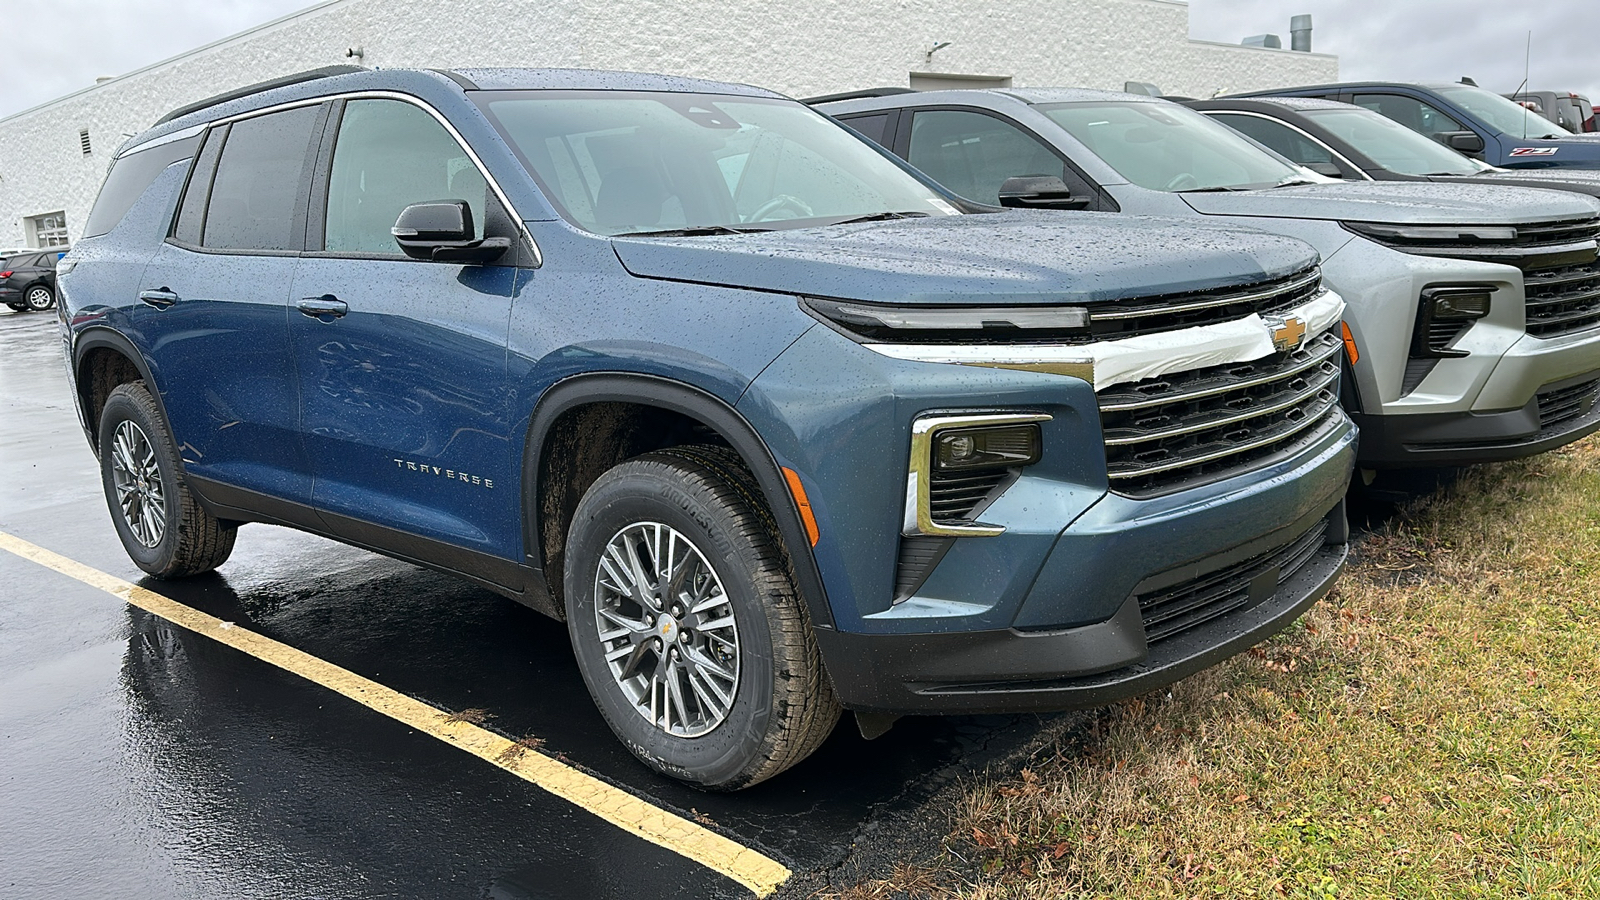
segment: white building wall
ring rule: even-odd
[[[627,69],[753,83],[800,97],[872,86],[905,85],[911,72],[1009,76],[1017,86],[1079,86],[1120,89],[1126,80],[1153,82],[1169,93],[1206,97],[1216,93],[1337,80],[1336,57],[1189,41],[1187,3],[1164,0],[1020,0],[988,7],[959,0],[841,0],[775,4],[767,0],[440,0],[336,0],[0,121],[0,246],[24,245],[28,218],[64,209],[72,236],[77,238],[116,146],[177,106],[238,86],[310,68],[354,61],[385,67],[544,66]],[[81,154],[78,130],[89,128],[93,152]],[[939,40],[953,42],[929,59],[926,51]],[[365,52],[359,61],[345,57],[351,47]]]

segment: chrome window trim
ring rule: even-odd
[[[907,536],[924,535],[946,537],[996,536],[1004,533],[1006,527],[976,522],[970,525],[949,525],[936,522],[931,513],[932,440],[939,431],[963,427],[1040,423],[1052,420],[1050,415],[1037,413],[990,414],[932,415],[919,417],[912,424],[910,453],[902,534]]]
[[[432,105],[418,97],[398,91],[378,90],[360,90],[325,95],[286,102],[211,120],[198,127],[213,127],[284,110],[320,104],[336,100],[385,99],[409,103],[429,113],[452,137],[466,153],[515,222],[517,227],[532,249],[534,268],[542,267],[543,261],[542,251],[528,229],[524,218],[511,202],[509,197],[475,151],[451,122]]]
[[[1241,115],[1263,119],[1288,128],[1325,150],[1333,157],[1341,161],[1360,175],[1362,180],[1375,181],[1366,171],[1333,148],[1294,124],[1279,118],[1255,111],[1224,109],[1202,111],[1203,114],[1214,117],[1222,115]]]

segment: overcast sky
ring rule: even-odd
[[[1453,80],[1467,74],[1497,92],[1511,92],[1522,80],[1525,40],[1532,29],[1531,87],[1576,90],[1600,101],[1600,4],[1595,0],[1546,0],[1540,4],[1505,0],[1191,0],[1191,36],[1233,43],[1253,33],[1278,33],[1287,48],[1289,16],[1309,12],[1315,19],[1314,49],[1340,55],[1343,79]],[[6,48],[0,55],[0,117],[14,113],[92,84],[97,76],[119,75],[314,4],[308,0],[55,0],[31,16],[8,16]],[[3,0],[8,9],[19,0]]]

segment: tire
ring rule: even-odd
[[[48,285],[39,284],[29,287],[24,294],[24,302],[27,309],[34,311],[46,311],[55,305],[55,294]]]
[[[120,385],[111,392],[100,417],[98,441],[103,487],[114,525],[127,552],[138,567],[156,578],[169,579],[209,572],[225,562],[233,549],[238,528],[224,525],[199,506],[187,486],[175,444],[154,401],[142,382]],[[128,498],[127,509],[118,497]]]
[[[623,463],[603,474],[580,500],[567,540],[564,592],[569,631],[582,675],[604,718],[621,741],[651,769],[709,790],[732,791],[758,783],[798,763],[821,745],[839,718],[840,707],[825,673],[805,609],[758,488],[736,455],[716,447],[682,447],[645,455]],[[677,588],[665,584],[650,547],[672,547],[661,555],[677,561]],[[618,575],[630,569],[629,544],[642,563],[639,576]],[[681,707],[671,699],[670,684],[676,684]],[[683,599],[674,615],[673,593]]]

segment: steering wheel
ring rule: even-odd
[[[814,210],[808,204],[796,197],[786,194],[779,194],[762,204],[750,214],[746,221],[751,222],[769,221],[774,213],[784,209],[791,210],[794,214],[783,218],[809,217],[814,215]]]
[[[1190,173],[1184,172],[1175,176],[1166,183],[1163,188],[1164,191],[1173,192],[1195,189],[1199,187],[1199,183]]]

